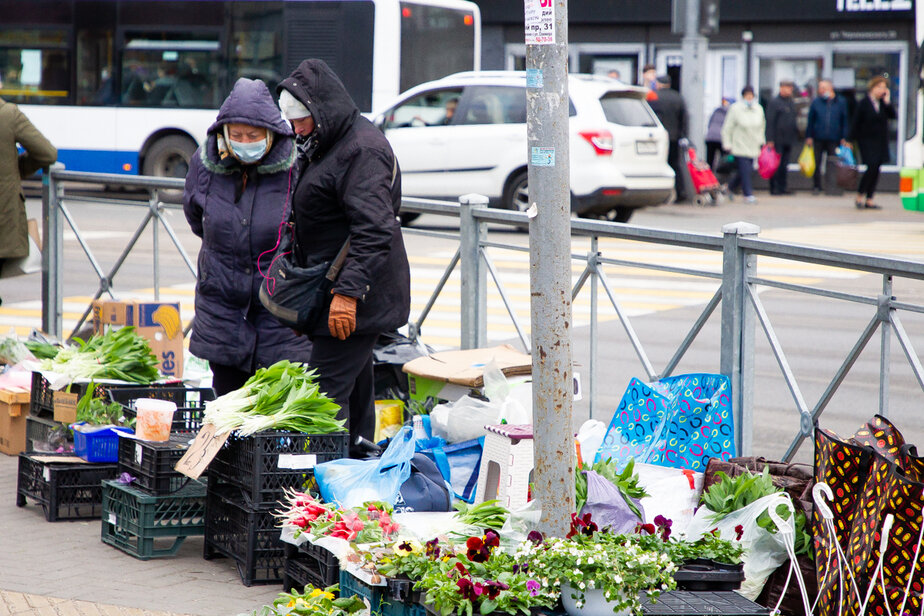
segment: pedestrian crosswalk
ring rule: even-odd
[[[699,251],[672,246],[613,239],[600,239],[598,248],[604,257],[628,263],[657,264],[701,272],[706,276],[693,276],[620,264],[603,266],[604,275],[622,311],[629,317],[706,304],[720,286],[722,252]],[[870,222],[862,224],[841,224],[768,230],[760,234],[762,238],[924,261],[924,223]],[[436,348],[457,348],[460,340],[460,272],[457,266],[420,327],[422,341]],[[487,251],[520,326],[528,336],[530,328],[529,253],[490,247]],[[449,242],[440,251],[415,251],[413,241],[408,240],[412,297],[411,322],[416,323],[454,254],[456,246]],[[850,279],[861,275],[853,271],[785,260],[759,259],[757,272],[760,277],[795,284],[810,284],[825,280]],[[488,274],[487,317],[489,342],[517,338],[517,329],[493,278]],[[0,333],[11,329],[20,334],[26,334],[41,324],[41,302],[36,300],[0,306]],[[161,288],[160,301],[180,302],[184,325],[193,317],[194,284],[190,282]],[[93,299],[88,296],[71,296],[64,299],[64,329],[70,333]],[[573,327],[583,327],[591,322],[591,294],[589,281],[573,301]],[[615,319],[616,313],[602,284],[598,286],[598,319],[602,322]],[[120,299],[154,300],[154,289],[139,288],[120,295]],[[590,248],[589,239],[575,238],[571,254],[586,255]],[[584,269],[584,261],[574,260],[572,264],[572,286]],[[521,246],[528,244],[527,235],[512,239]]]

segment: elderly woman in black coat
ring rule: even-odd
[[[871,78],[868,84],[868,95],[859,103],[852,122],[849,139],[858,143],[862,163],[866,165],[867,169],[858,186],[855,204],[858,209],[880,209],[880,206],[874,203],[873,198],[879,178],[880,166],[890,161],[888,134],[888,122],[897,117],[895,110],[890,103],[889,81],[881,75]]]
[[[198,262],[194,321],[190,344],[191,354],[209,361],[213,376],[213,387],[218,395],[237,389],[258,369],[284,359],[307,363],[312,344],[278,322],[257,299],[262,279],[261,270],[266,271],[279,238],[281,222],[288,219],[290,206],[288,196],[295,179],[296,151],[290,126],[283,119],[266,85],[261,81],[242,78],[238,80],[220,109],[216,120],[209,129],[206,142],[192,157],[184,191],[184,210],[192,231],[202,239]]]

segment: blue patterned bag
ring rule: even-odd
[[[670,377],[648,384],[634,378],[630,381],[594,461],[611,457],[621,467],[631,458],[637,461],[669,467],[684,468],[700,472],[704,471],[709,458],[727,459],[735,456],[734,427],[730,394],[730,381],[726,375],[698,373]]]

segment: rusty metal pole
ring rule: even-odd
[[[548,535],[563,536],[567,533],[574,508],[574,476],[575,454],[572,410],[573,396],[571,333],[572,310],[571,299],[569,145],[568,44],[567,0],[525,0],[525,19],[527,86],[528,187],[530,206],[530,264],[533,406],[535,464],[532,494],[542,503],[540,530]]]

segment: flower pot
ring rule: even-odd
[[[576,589],[567,583],[561,583],[561,603],[569,616],[628,616],[631,612],[627,610],[614,611],[615,603],[605,599],[603,589],[584,589],[584,604],[578,608],[576,600],[572,597],[572,593],[577,594]]]

